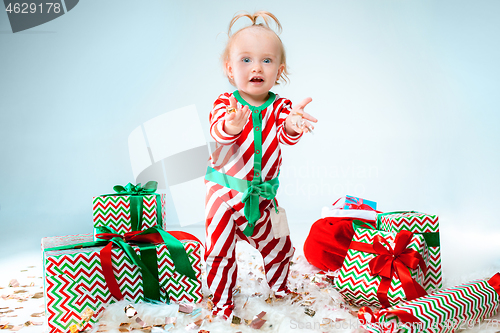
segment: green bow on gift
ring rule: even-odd
[[[131,182],[124,186],[120,185],[115,185],[113,188],[116,193],[103,195],[104,196],[130,196],[130,209],[131,231],[140,231],[142,228],[143,204],[143,197],[146,195],[156,195],[156,205],[157,225],[162,226],[161,196],[155,192],[158,186],[158,182],[154,181],[149,181],[143,186],[141,186],[141,182],[134,186]]]
[[[133,183],[129,183],[125,186],[119,185],[115,185],[113,188],[114,191],[120,194],[138,195],[142,195],[153,194],[157,189],[158,183],[155,181],[149,181],[143,186],[145,187],[141,187],[141,182],[136,185],[131,184]]]

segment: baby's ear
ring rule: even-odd
[[[278,80],[279,81],[284,70],[285,66],[284,64],[281,64],[279,67],[276,80],[276,84],[278,84]]]
[[[226,61],[224,65],[226,75],[229,77],[233,76],[233,70],[231,65],[229,61]]]

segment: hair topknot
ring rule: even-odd
[[[258,11],[253,14],[246,12],[242,12],[234,16],[230,22],[228,30],[228,36],[229,38],[221,58],[224,70],[229,81],[233,85],[235,85],[234,81],[227,74],[226,69],[226,65],[230,59],[230,51],[232,44],[238,33],[249,28],[258,27],[272,32],[276,37],[280,43],[281,55],[281,64],[285,65],[278,81],[288,82],[288,69],[286,63],[286,56],[284,47],[282,42],[278,35],[282,32],[282,27],[276,16],[269,12],[265,11]],[[251,20],[252,24],[242,28],[233,33],[231,31],[236,21],[245,16]],[[271,20],[275,23],[277,32],[270,27]],[[258,23],[259,17],[263,22]],[[275,83],[279,85],[279,82]]]
[[[274,20],[277,27],[277,33],[280,34],[282,30],[281,24],[280,23],[276,16],[269,12],[265,11],[258,11],[253,14],[249,14],[248,12],[243,12],[234,16],[229,25],[228,31],[228,35],[231,36],[231,30],[236,21],[243,17],[248,17],[252,22],[252,26],[265,26],[271,30],[270,23],[270,19]],[[257,23],[259,16],[265,23]]]

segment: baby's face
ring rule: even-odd
[[[255,27],[246,29],[238,33],[231,47],[230,54],[230,61],[226,64],[228,76],[233,77],[236,86],[244,98],[249,98],[254,102],[264,102],[268,97],[268,93],[278,79],[284,67],[281,63],[281,52],[278,38],[270,31]]]

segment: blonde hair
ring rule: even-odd
[[[280,65],[285,65],[278,80],[276,81],[276,85],[281,81],[286,83],[289,81],[288,74],[289,74],[286,62],[286,57],[284,45],[278,35],[282,30],[280,22],[272,13],[265,11],[258,11],[253,14],[246,12],[241,13],[234,16],[229,24],[228,33],[229,38],[223,53],[221,59],[225,73],[230,83],[235,86],[234,81],[227,74],[226,64],[230,61],[230,50],[233,43],[239,33],[244,30],[251,28],[260,28],[273,33],[278,38],[280,50],[281,51],[280,58],[281,62]],[[237,20],[243,17],[247,17],[252,21],[252,25],[244,27],[232,34],[231,29]],[[270,28],[270,24],[271,18],[276,23],[278,34]],[[259,16],[265,23],[256,23]]]

